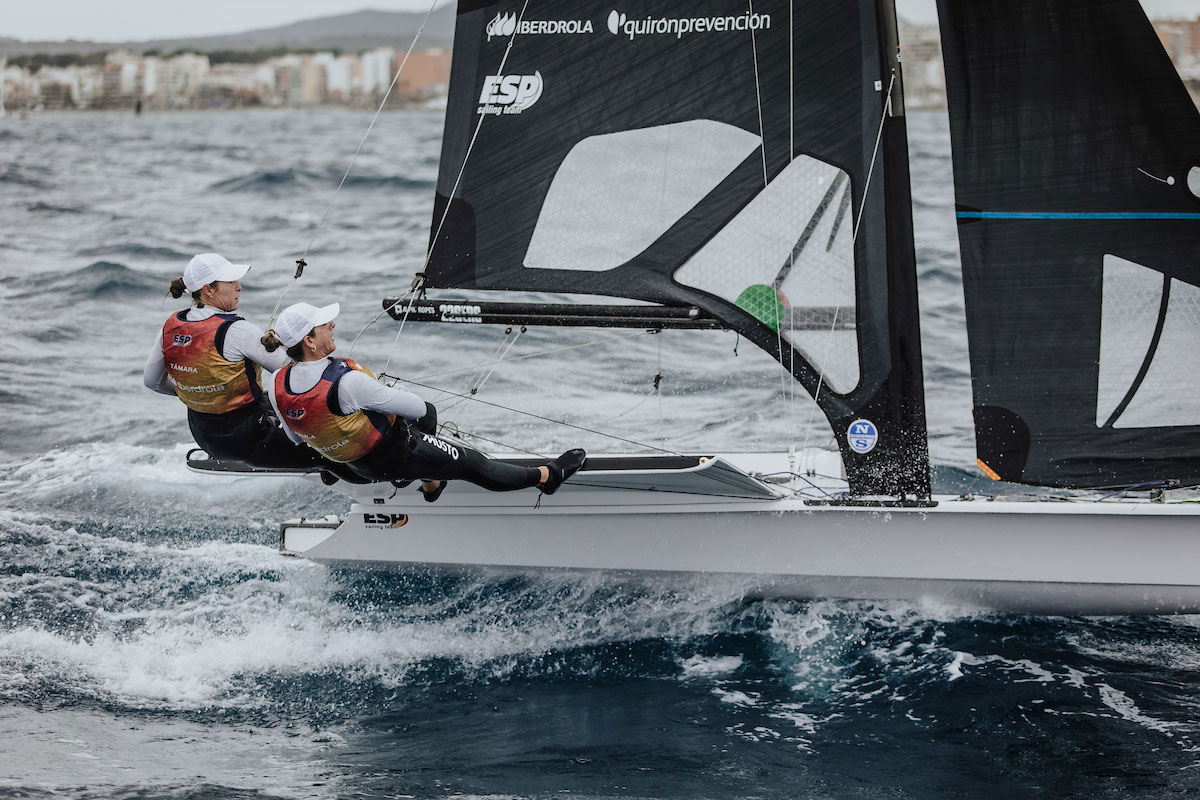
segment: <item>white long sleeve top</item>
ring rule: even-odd
[[[341,412],[346,415],[359,410],[369,410],[392,414],[416,420],[424,416],[426,412],[426,402],[418,395],[384,385],[363,372],[352,370],[343,375],[338,384],[338,399]],[[329,358],[296,363],[289,374],[289,385],[292,392],[299,394],[310,390],[317,385],[323,372],[329,365]],[[304,441],[288,427],[284,415],[280,413],[275,392],[275,374],[263,376],[268,396],[278,418],[284,422],[284,430],[291,439],[299,444]]]
[[[264,330],[244,319],[233,322],[227,330],[220,354],[228,361],[236,362],[248,359],[268,371],[277,371],[287,363],[288,358],[282,349],[269,354],[260,342]],[[161,394],[175,395],[165,364],[162,348],[162,335],[161,330],[152,347],[144,369],[143,381],[146,387]],[[189,309],[186,317],[188,321],[201,321],[215,314],[228,313],[216,308],[194,306]]]

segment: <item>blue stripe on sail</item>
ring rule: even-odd
[[[1200,220],[1200,213],[1182,212],[982,212],[960,211],[955,214],[960,219],[1035,219],[1054,220],[1058,219],[1073,220]]]

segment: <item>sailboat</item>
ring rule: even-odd
[[[603,570],[651,580],[701,576],[738,581],[749,596],[934,599],[1022,613],[1200,613],[1200,509],[1182,489],[1200,484],[1200,376],[1188,359],[1200,325],[1200,117],[1137,0],[939,0],[980,469],[999,481],[1084,491],[1073,499],[936,496],[931,489],[901,58],[893,0],[656,3],[630,14],[613,3],[460,1],[430,250],[416,295],[383,300],[395,319],[462,324],[537,324],[730,330],[768,352],[814,399],[836,437],[837,452],[592,454],[583,470],[535,508],[522,493],[490,493],[455,482],[436,504],[416,504],[390,484],[338,485],[353,501],[340,518],[287,522],[279,540],[282,552],[329,564],[448,570]],[[594,296],[585,304],[436,299],[439,288]],[[194,458],[196,470],[240,469]]]

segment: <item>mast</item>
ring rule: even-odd
[[[931,490],[919,317],[908,147],[898,27],[894,0],[877,0],[881,73],[884,92],[891,89],[883,119],[880,150],[883,167],[883,193],[885,198],[888,317],[891,371],[875,395],[863,407],[863,414],[877,413],[895,424],[895,437],[875,459],[865,459],[860,468],[869,474],[871,482],[885,487],[885,494],[929,497]],[[843,444],[843,454],[852,449]]]

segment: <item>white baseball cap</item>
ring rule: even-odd
[[[202,253],[194,256],[188,264],[183,273],[183,279],[186,289],[190,292],[194,292],[200,289],[205,285],[218,281],[235,281],[240,279],[252,266],[233,264],[223,257],[215,253]]]
[[[297,344],[315,327],[329,322],[336,318],[340,309],[339,303],[335,303],[319,308],[307,303],[297,303],[288,307],[281,312],[274,326],[276,337],[285,347],[291,347]]]

